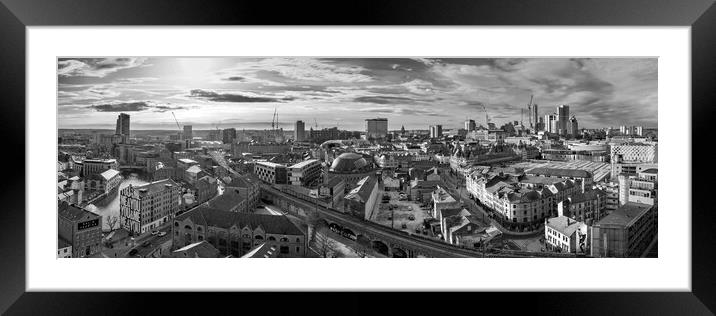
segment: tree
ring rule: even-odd
[[[335,241],[329,238],[326,233],[327,227],[324,226],[319,229],[315,231],[316,236],[314,242],[315,240],[316,249],[319,255],[324,258],[335,257],[336,255],[337,245]]]
[[[116,229],[115,227],[118,223],[118,219],[119,220],[117,216],[108,215],[106,218],[106,222],[110,232]]]

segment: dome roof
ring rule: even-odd
[[[369,165],[368,161],[361,155],[356,153],[343,153],[336,158],[333,162],[330,168],[330,171],[337,172],[352,172],[360,170],[364,168]]]

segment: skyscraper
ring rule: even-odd
[[[558,129],[557,133],[560,135],[567,135],[568,133],[569,111],[569,106],[567,105],[562,105],[558,107]]]
[[[568,134],[572,136],[572,137],[576,137],[578,134],[579,129],[577,120],[575,116],[572,116],[569,121],[569,125]]]
[[[366,139],[378,139],[385,138],[388,133],[388,122],[387,118],[376,118],[372,119],[365,119],[366,125]]]
[[[225,144],[229,144],[233,143],[233,142],[236,137],[236,129],[234,128],[223,129],[223,143]]]
[[[556,113],[552,113],[554,114],[549,114],[544,116],[545,131],[546,131],[550,133],[558,133],[558,117]]]
[[[532,107],[532,111],[533,127],[535,130],[539,130],[539,123],[538,106],[537,104],[533,104]]]
[[[126,136],[128,137],[130,133],[130,117],[128,114],[122,113],[118,116],[116,123],[116,133],[114,134]]]
[[[303,141],[306,139],[305,132],[305,124],[303,121],[299,120],[295,122],[294,131],[294,140],[297,141]]]
[[[193,139],[192,126],[193,125],[184,125],[183,128],[183,139],[186,140],[191,140]]]
[[[431,125],[430,128],[430,137],[433,138],[438,138],[442,136],[442,125]]]
[[[469,119],[465,121],[465,127],[464,127],[467,132],[470,132],[475,130],[476,128],[476,124],[475,120]]]

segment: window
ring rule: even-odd
[[[179,225],[178,221],[177,223],[176,221],[174,224],[175,227],[178,227]]]
[[[289,252],[289,247],[287,246],[281,246],[280,249],[280,253],[283,254],[288,254]]]
[[[271,236],[269,236],[268,239],[270,241],[274,241],[277,239],[275,237]]]
[[[279,240],[282,242],[288,242],[288,238],[284,237],[283,237]]]
[[[300,253],[300,247],[296,247],[296,253]]]
[[[188,225],[187,224],[184,228],[187,230],[192,230],[192,227]]]
[[[296,238],[296,241],[297,243],[300,242],[300,238]]]

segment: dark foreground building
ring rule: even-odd
[[[177,249],[195,243],[206,240],[219,251],[222,256],[241,257],[257,246],[264,243],[270,246],[275,246],[278,251],[278,257],[304,257],[306,252],[306,241],[305,234],[285,216],[234,212],[221,210],[204,205],[201,205],[179,216],[174,220],[173,229],[173,248]]]

